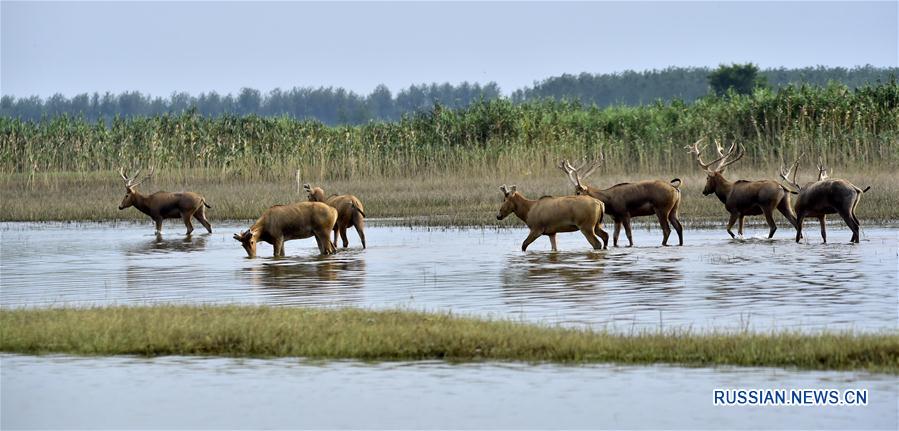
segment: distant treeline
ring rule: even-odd
[[[465,82],[458,85],[445,84],[413,85],[394,94],[382,84],[366,97],[341,88],[324,88],[296,87],[289,90],[276,89],[264,94],[257,89],[245,88],[235,95],[210,92],[195,96],[185,93],[174,93],[169,98],[153,97],[138,92],[82,94],[69,98],[58,94],[48,98],[3,96],[0,102],[0,116],[34,121],[68,115],[94,122],[101,119],[108,122],[116,117],[150,117],[165,114],[179,114],[190,111],[205,116],[238,115],[256,115],[266,117],[287,117],[304,120],[317,120],[328,125],[356,125],[376,121],[397,121],[405,115],[434,109],[435,104],[448,108],[464,108],[476,102],[503,98],[498,85],[492,81],[484,85]],[[676,100],[691,103],[709,94],[708,74],[713,70],[707,68],[669,68],[662,70],[600,74],[564,75],[547,79],[511,93],[511,101],[515,103],[547,99],[572,101],[602,107],[617,105],[638,106],[661,100],[665,102]],[[772,88],[781,88],[789,84],[825,85],[829,82],[837,82],[851,89],[887,81],[899,74],[899,68],[858,67],[850,69],[819,66],[799,69],[766,69],[760,73]]]

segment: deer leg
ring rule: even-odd
[[[735,223],[740,216],[736,213],[731,213],[729,222],[726,229],[728,234],[732,237],[732,239],[736,237],[736,235],[732,232],[732,228]]]
[[[594,228],[594,233],[602,239],[603,243],[603,248],[606,249],[608,248],[609,239],[609,235],[603,229],[601,223],[597,223]]]
[[[194,213],[194,217],[207,229],[208,233],[212,233],[211,225],[206,218],[204,208],[201,206],[199,210]]]
[[[333,254],[332,253],[337,250],[335,244],[330,240],[330,236],[327,231],[316,231],[315,235],[319,243],[320,253],[323,255]]]
[[[796,230],[796,242],[799,243],[802,238],[802,233],[803,223],[805,216],[803,215],[798,215],[797,217],[795,226]]]
[[[744,220],[745,216],[741,214],[738,219],[738,230],[739,236],[743,237],[744,233],[743,234]]]
[[[366,242],[364,232],[364,217],[357,211],[354,216],[354,226],[359,236],[362,243],[364,250],[366,247]]]
[[[552,251],[557,251],[556,234],[549,234],[548,236],[550,240],[551,244],[551,247]]]
[[[844,210],[845,211],[839,211],[839,214],[850,229],[852,230],[853,234],[850,240],[850,243],[856,243],[860,242],[859,239],[859,225],[855,223],[855,222],[851,216],[851,214]]]
[[[342,226],[339,230],[340,235],[343,243],[343,247],[347,249],[349,242],[347,236],[347,228]]]
[[[162,225],[163,219],[160,217],[156,218],[154,218],[155,226],[155,232],[157,233],[161,233],[162,231]]]
[[[826,217],[823,213],[822,215],[817,218],[819,218],[821,233],[822,239],[825,244],[826,242],[826,226],[825,217]]]
[[[618,247],[618,241],[621,228],[621,224],[622,224],[620,220],[616,219],[617,220],[614,220],[615,225],[613,235],[613,243],[614,247]]]
[[[526,238],[522,244],[522,251],[526,251],[526,248],[534,241],[540,236],[541,236],[543,232],[535,230],[531,230],[527,238]]]
[[[622,220],[627,238],[628,238],[629,243],[628,247],[633,247],[632,233],[630,219],[630,217],[624,217]]]
[[[185,235],[189,235],[192,233],[193,229],[192,222],[191,224],[191,219],[193,215],[189,213],[182,214],[182,218],[187,230]]]
[[[777,207],[779,211],[797,230],[801,230],[800,223],[797,217],[798,216],[794,216],[793,211],[790,209],[787,198],[783,198],[780,202]],[[801,239],[801,233],[798,238]]]
[[[773,238],[775,231],[776,233],[777,227],[775,221],[773,217],[773,209],[763,209],[764,215],[769,226],[769,239]]]
[[[284,241],[283,237],[275,239],[273,244],[274,252],[273,256],[276,257],[283,257],[284,255]]]
[[[582,233],[586,238],[591,245],[595,250],[602,249],[602,245],[595,235],[594,233],[594,229],[589,227],[584,227],[580,229]]]
[[[683,228],[681,224],[677,218],[676,210],[672,210],[668,215],[668,219],[671,224],[674,228],[678,236],[679,244],[681,247],[683,244]]]
[[[668,220],[665,214],[659,211],[658,210],[656,214],[663,232],[663,236],[662,245],[667,247],[667,242],[669,238],[671,230],[669,226]]]
[[[338,238],[339,228],[337,224],[336,223],[333,229],[333,234],[334,238],[333,243],[335,246],[336,247],[337,242],[338,244]]]

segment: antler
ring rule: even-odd
[[[683,147],[688,150],[689,153],[693,155],[699,165],[706,171],[710,171],[709,166],[721,160],[721,157],[708,163],[703,163],[701,157],[701,152],[705,147],[700,147],[700,143],[704,141],[706,138],[701,138],[691,145]]]
[[[818,181],[820,181],[824,180],[828,178],[827,167],[824,165],[823,158],[819,157],[819,160],[817,165],[818,171],[819,169]]]
[[[804,155],[803,152],[793,163],[790,168],[791,169],[785,170],[785,166],[781,166],[780,171],[780,177],[789,185],[797,190],[801,189],[800,185],[796,181],[796,176],[797,178],[799,164],[801,159]],[[792,181],[789,177],[792,170]]]
[[[600,152],[599,158],[589,162],[585,159],[578,168],[572,166],[568,160],[561,161],[558,168],[564,172],[565,172],[572,184],[579,188],[583,188],[581,180],[592,174],[597,168],[601,166],[604,161],[604,154]],[[579,173],[586,167],[590,167],[583,174]]]
[[[151,178],[155,171],[155,167],[151,167],[149,173],[145,175],[141,180],[135,181],[135,180],[139,175],[141,170],[139,168],[133,176],[127,176],[124,172],[124,168],[120,166],[120,175],[125,183],[125,187],[134,187]]]
[[[716,149],[719,155],[723,155],[715,169],[715,171],[722,172],[730,165],[741,159],[745,154],[745,147],[741,144],[733,143],[729,149],[727,154],[723,154],[723,149],[716,140]],[[733,159],[734,152],[738,150],[737,156]]]

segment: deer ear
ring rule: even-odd
[[[517,191],[517,185],[512,185],[510,188],[510,192],[514,193],[515,192]]]
[[[242,240],[242,238],[241,234],[234,233],[236,234],[233,235],[233,239],[240,241]]]
[[[311,189],[311,185],[307,183],[305,183],[304,182],[303,187],[308,190]]]

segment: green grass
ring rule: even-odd
[[[899,374],[899,334],[772,332],[693,333],[689,331],[651,331],[621,334],[536,325],[510,321],[458,317],[450,314],[403,311],[374,311],[355,309],[319,309],[230,306],[154,306],[81,309],[0,309],[0,351],[25,354],[64,353],[82,355],[211,355],[241,357],[300,357],[326,359],[479,361],[484,360],[575,363],[609,362],[627,364],[667,363],[694,366],[725,365],[795,367],[804,369],[861,370]]]
[[[503,198],[498,188],[502,184],[515,184],[529,197],[572,194],[573,189],[560,171],[550,166],[544,168],[505,174],[486,170],[472,170],[419,176],[334,179],[320,179],[314,175],[303,175],[301,181],[324,187],[327,193],[353,193],[361,199],[370,218],[398,218],[395,223],[450,226],[521,225],[514,217],[500,223],[494,218]],[[120,212],[117,207],[124,195],[124,189],[116,171],[84,173],[44,173],[31,178],[26,174],[0,174],[0,221],[77,221],[148,220],[147,216],[132,208]],[[306,200],[305,192],[298,193],[292,170],[285,168],[277,172],[276,180],[260,178],[247,179],[213,170],[162,170],[140,188],[145,193],[162,189],[171,191],[190,190],[202,193],[214,207],[207,213],[211,221],[256,219],[270,205]],[[681,221],[687,225],[725,224],[729,216],[717,197],[700,194],[706,178],[696,168],[684,171],[661,171],[629,174],[597,172],[589,183],[603,187],[626,181],[683,178],[682,203],[679,211]],[[872,186],[872,190],[864,195],[858,209],[858,217],[869,222],[881,222],[899,219],[899,177],[886,170],[852,171],[837,171],[833,175],[848,179],[861,187]],[[775,167],[765,170],[741,169],[737,165],[727,177],[753,179],[774,178]],[[635,221],[655,224],[655,217],[641,217]],[[747,219],[761,221],[761,217]]]

